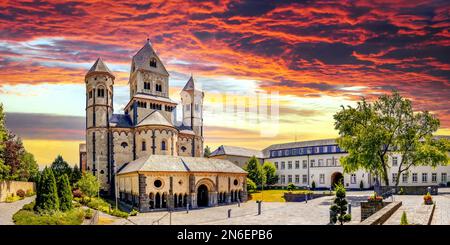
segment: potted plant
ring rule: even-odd
[[[428,192],[425,196],[424,194],[423,200],[424,198],[424,204],[427,205],[432,205],[433,203],[432,197],[430,193]]]
[[[370,196],[369,195],[368,202],[381,202],[383,201],[383,197],[378,195],[374,192],[374,194]]]

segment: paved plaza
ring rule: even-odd
[[[176,225],[325,225],[329,223],[329,208],[333,201],[334,196],[327,196],[304,202],[266,202],[262,204],[262,214],[258,216],[258,204],[254,201],[249,201],[240,205],[235,204],[216,207],[191,210],[188,212],[180,210],[170,214],[167,212],[160,212],[140,213],[136,216],[132,216],[127,219],[118,218],[102,213],[100,217],[100,224],[111,225],[134,225],[138,224],[147,225],[167,225],[171,224]],[[404,195],[406,196],[394,196],[394,200],[398,201],[402,201],[403,205],[385,224],[399,224],[402,212],[406,210],[409,223],[414,223],[422,219],[420,212],[417,212],[423,201],[423,197],[418,195],[414,196]],[[436,208],[432,223],[434,225],[450,225],[450,192],[443,191],[439,196],[433,196],[433,200],[436,201]],[[368,196],[372,194],[372,191],[347,191],[347,198],[351,204],[352,221],[349,224],[356,224],[360,222],[360,202],[367,200]],[[13,224],[12,219],[12,215],[20,209],[23,205],[32,201],[35,197],[31,197],[14,203],[0,203],[0,224]],[[231,210],[231,218],[228,218],[228,210]],[[392,200],[389,197],[387,201]]]

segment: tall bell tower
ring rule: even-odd
[[[198,157],[202,156],[203,148],[203,106],[204,92],[196,87],[196,83],[192,75],[188,81],[181,92],[181,97],[183,116],[183,125],[190,126],[195,134],[194,144],[192,148],[192,156]]]
[[[86,141],[87,163],[86,171],[90,172],[100,180],[102,190],[106,191],[110,190],[110,184],[112,179],[111,168],[111,155],[109,126],[109,119],[113,112],[113,87],[115,77],[100,57],[99,57],[90,69],[85,76],[86,90]]]

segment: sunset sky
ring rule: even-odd
[[[116,77],[114,89],[114,109],[119,114],[129,99],[128,80],[131,58],[144,44],[148,37],[170,74],[171,98],[179,102],[179,92],[192,73],[205,92],[205,144],[213,148],[222,144],[261,149],[273,143],[336,137],[332,115],[343,105],[353,105],[362,95],[372,98],[395,89],[413,101],[415,110],[428,110],[436,114],[441,120],[440,134],[450,135],[450,6],[447,1],[391,1],[288,1],[110,1],[43,1],[3,0],[0,4],[0,103],[4,104],[7,115],[7,126],[23,139],[26,149],[34,154],[41,165],[49,164],[59,153],[72,164],[78,163],[78,144],[84,141],[85,92],[84,75],[98,57],[102,58]],[[269,120],[252,109],[246,117],[231,110],[234,106],[224,106],[224,102],[255,101],[254,93],[272,94],[269,105],[279,105],[279,118]]]

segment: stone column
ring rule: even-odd
[[[242,202],[246,202],[248,199],[247,183],[247,181],[246,177],[244,177],[243,186],[242,196],[240,197]]]
[[[231,179],[232,178],[228,177],[228,190],[226,194],[226,203],[231,203]]]
[[[189,177],[189,190],[190,192],[188,196],[188,202],[192,208],[196,208],[198,207],[197,202],[197,193],[195,187],[195,176],[191,174]]]
[[[149,203],[149,197],[147,193],[146,192],[146,176],[143,174],[139,174],[138,181],[139,187],[139,212],[147,212],[150,210]]]
[[[211,192],[209,192],[208,195],[208,206],[212,207],[213,206],[218,206],[218,193],[215,191]]]
[[[171,176],[168,178],[170,179],[170,183],[169,192],[167,200],[167,206],[169,210],[174,210],[174,204],[173,187],[173,177]]]

